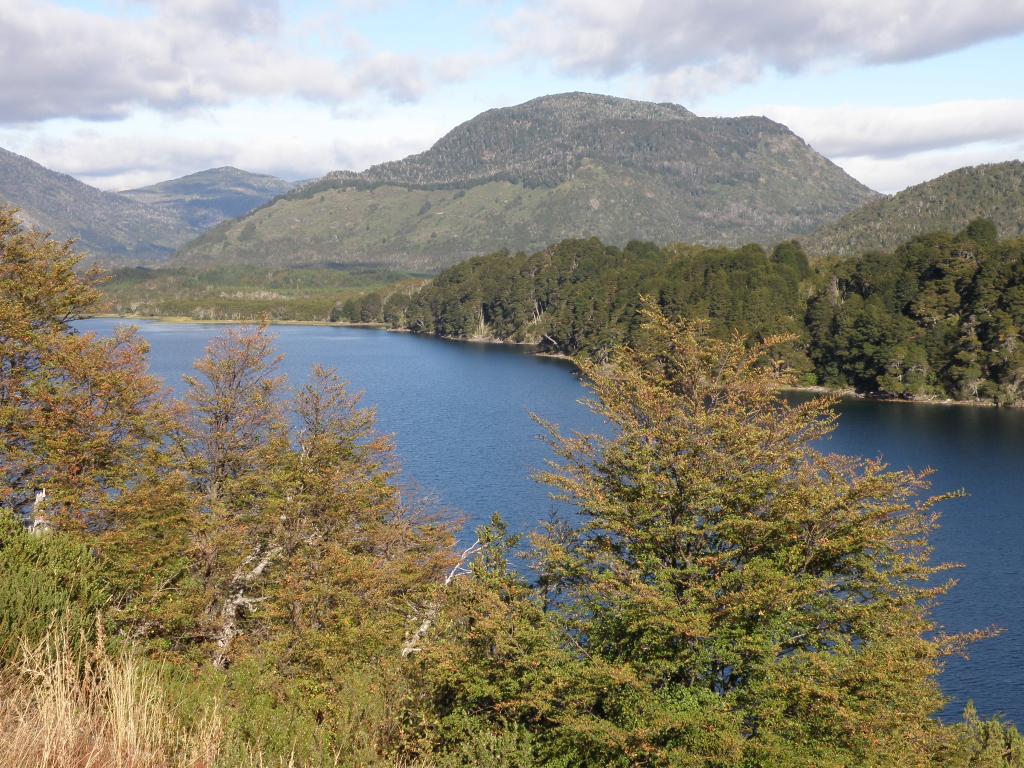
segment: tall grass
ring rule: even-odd
[[[262,705],[260,694],[252,690],[233,706],[222,706],[220,694],[191,675],[148,660],[127,648],[112,653],[101,630],[93,643],[66,618],[56,623],[37,644],[24,643],[12,662],[0,667],[0,768],[370,768],[429,768],[425,765],[386,758],[378,741],[386,728],[395,727],[393,704],[372,686],[369,679],[358,673],[336,702],[336,719],[329,731],[309,723],[294,723],[294,714]],[[235,681],[245,689],[258,685],[244,676]]]
[[[214,705],[197,724],[186,724],[168,704],[161,681],[161,671],[128,652],[109,653],[102,638],[92,647],[84,647],[66,628],[57,625],[35,646],[24,646],[16,660],[0,673],[0,766],[7,768],[211,768],[215,765],[222,737],[220,712]]]

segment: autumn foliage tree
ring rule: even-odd
[[[0,503],[26,517],[31,514],[38,493],[45,491],[45,503],[36,508],[55,526],[99,529],[108,524],[112,506],[138,475],[139,464],[160,434],[160,421],[154,408],[159,385],[145,373],[146,343],[131,330],[123,330],[107,339],[73,331],[73,323],[101,307],[97,272],[75,273],[81,259],[69,243],[59,243],[19,225],[12,210],[0,208]]]
[[[588,653],[622,669],[640,690],[665,702],[652,709],[593,702],[607,717],[604,749],[623,744],[623,760],[648,759],[667,763],[694,741],[715,711],[743,737],[741,745],[703,741],[706,746],[738,750],[734,758],[762,765],[926,764],[937,727],[931,716],[944,705],[937,681],[941,658],[955,648],[958,640],[936,635],[926,607],[949,586],[936,579],[946,568],[929,562],[928,536],[936,525],[935,498],[918,497],[927,486],[925,475],[888,469],[882,462],[820,453],[815,444],[835,427],[834,399],[818,398],[791,404],[779,395],[788,375],[770,360],[777,338],[752,346],[740,337],[724,341],[709,336],[699,323],[674,323],[648,305],[641,347],[621,351],[608,367],[584,366],[596,397],[591,407],[614,427],[614,437],[563,435],[552,429],[552,443],[561,461],[541,477],[577,506],[585,522],[570,543],[540,538],[540,563],[565,612],[568,630]]]
[[[547,424],[557,459],[539,478],[578,510],[579,525],[556,524],[534,538],[530,553],[537,573],[530,591],[520,577],[492,570],[455,591],[427,676],[433,683],[440,722],[484,721],[502,733],[525,725],[536,764],[624,766],[921,766],[941,764],[954,736],[933,718],[945,704],[937,680],[943,659],[973,638],[944,636],[929,618],[928,607],[950,587],[945,566],[931,564],[928,537],[937,524],[935,505],[945,497],[928,498],[925,474],[890,470],[880,461],[824,454],[816,446],[835,426],[834,399],[818,398],[791,403],[779,394],[790,376],[772,357],[777,337],[752,345],[744,338],[717,339],[700,322],[668,320],[653,304],[646,304],[636,348],[620,350],[607,364],[580,363],[595,397],[588,405],[610,424],[607,435],[564,434]],[[458,599],[458,594],[493,583],[492,598]]]
[[[17,610],[20,624],[4,627],[5,653],[32,627],[36,635],[63,594],[82,603],[80,613],[101,609],[109,632],[206,676],[220,675],[230,704],[244,714],[273,701],[273,723],[245,736],[255,745],[275,747],[302,762],[328,764],[345,747],[347,692],[401,678],[401,647],[418,611],[429,603],[452,563],[452,522],[423,508],[400,490],[391,440],[376,432],[374,416],[332,371],[318,368],[294,391],[283,378],[267,327],[232,329],[212,341],[179,399],[171,398],[145,370],[145,344],[130,330],[105,340],[77,330],[74,322],[101,308],[93,272],[76,273],[80,258],[69,246],[23,230],[7,211],[0,222],[0,338],[3,376],[0,386],[2,505],[24,517],[43,514],[56,530],[49,539],[26,538],[12,517],[0,539],[0,560],[13,584],[43,583],[48,600],[33,617],[32,593],[0,595]],[[96,584],[87,594],[73,586],[70,572],[49,573],[53,566],[76,563],[83,557]],[[385,749],[381,740],[363,739],[364,757]],[[64,558],[36,556],[44,552],[75,552]]]

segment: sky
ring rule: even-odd
[[[860,181],[888,194],[965,165],[1024,158],[1024,0],[440,0],[0,0],[0,146],[105,189],[126,189],[224,164],[301,181],[338,169],[356,170],[425,149],[451,128],[486,109],[515,104],[549,93],[583,91],[682,104],[702,116],[765,115],[785,124]]]

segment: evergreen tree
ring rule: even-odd
[[[96,613],[106,608],[110,597],[105,587],[102,569],[88,548],[70,535],[56,532],[46,535],[35,535],[27,531],[19,521],[8,515],[0,519],[0,668],[20,651],[23,643],[33,646],[41,640],[50,627],[59,623],[67,629],[72,639],[92,639],[96,626]]]

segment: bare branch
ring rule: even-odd
[[[403,658],[420,651],[419,645],[430,629],[437,616],[438,608],[437,603],[435,602],[427,606],[423,620],[417,630],[411,634],[403,645],[401,653]],[[469,573],[468,561],[483,548],[478,538],[461,553],[460,557],[443,582],[443,586],[448,586],[456,577]]]

